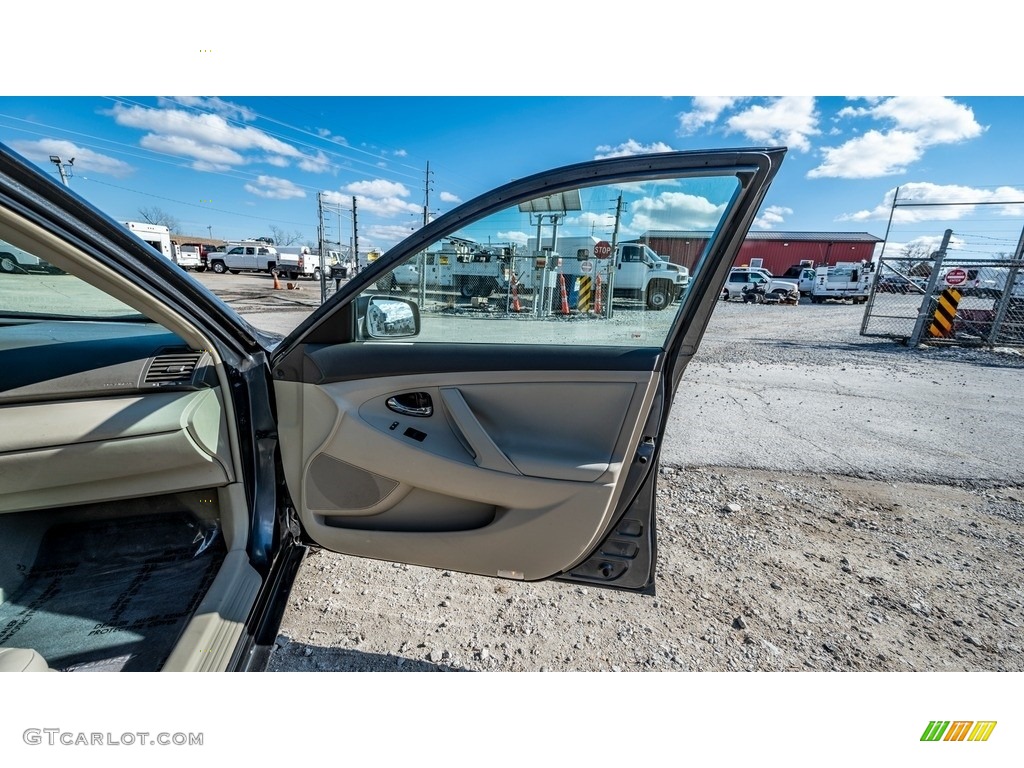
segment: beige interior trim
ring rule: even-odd
[[[462,437],[472,453],[476,465],[482,468],[518,475],[522,474],[508,458],[497,446],[481,425],[467,404],[460,391],[454,387],[441,387],[440,392],[443,406],[458,436]]]
[[[117,397],[11,405],[0,409],[5,428],[0,437],[0,474],[5,478],[0,488],[0,512],[12,512],[221,486],[233,481],[224,412],[217,392],[208,389],[191,392],[160,393],[131,397]]]
[[[622,478],[640,442],[643,424],[657,390],[658,375],[647,372],[500,372],[435,374],[314,385],[274,382],[282,419],[293,417],[302,430],[281,432],[286,476],[304,526],[313,539],[329,549],[350,554],[483,574],[536,580],[559,573],[587,554],[607,531],[621,490]],[[391,395],[456,387],[471,410],[475,394],[488,387],[502,387],[502,398],[515,391],[521,400],[500,417],[518,411],[529,414],[534,402],[546,401],[543,417],[581,407],[576,393],[584,386],[598,402],[621,402],[621,421],[607,419],[565,444],[574,461],[564,462],[563,451],[537,452],[535,469],[558,477],[529,476],[480,467],[452,431],[445,413],[415,420],[377,409]],[[429,494],[422,498],[452,497],[452,504],[470,502],[495,507],[492,522],[470,530],[366,530],[366,518],[346,529],[344,511],[311,510],[303,495],[303,480],[314,458],[322,454],[390,478],[411,489]],[[472,414],[489,436],[504,430],[476,411]],[[401,438],[407,424],[429,435],[422,442]],[[504,453],[502,439],[521,433],[510,427],[493,443]],[[535,443],[522,443],[523,450],[544,443],[545,435],[537,435]],[[598,460],[578,467],[576,459],[592,455]],[[595,433],[607,446],[591,446]],[[523,467],[510,455],[519,472]],[[584,418],[568,420],[583,425]]]
[[[226,669],[244,629],[244,624],[262,583],[260,576],[250,565],[246,553],[241,550],[229,551],[210,589],[182,634],[161,671],[222,671]]]

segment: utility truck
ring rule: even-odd
[[[874,266],[871,261],[863,262],[840,262],[833,266],[820,266],[815,271],[815,280],[811,295],[812,303],[822,303],[829,299],[840,300],[849,299],[853,304],[866,303],[870,290],[870,284]]]
[[[541,250],[537,249],[537,238],[529,238],[527,245],[527,253],[548,255],[561,259],[560,273],[572,278],[588,275],[601,277],[605,290],[610,283],[614,297],[642,299],[650,310],[664,310],[687,289],[690,277],[687,267],[669,262],[644,244],[637,242],[618,243],[612,255],[610,244],[594,236],[558,237],[553,250],[550,238],[542,239]]]
[[[420,272],[422,268],[424,288],[431,290],[453,290],[466,297],[480,296],[486,297],[506,289],[511,278],[511,262],[516,250],[513,245],[485,246],[472,241],[454,237],[445,241],[439,250],[425,251],[421,256],[397,268],[383,279],[389,283],[381,288],[396,288],[407,291],[416,289],[420,284]],[[532,273],[528,280],[532,284]]]
[[[321,280],[321,270],[320,257],[307,246],[276,246],[278,257],[277,267],[278,271],[289,279],[294,280],[300,277],[308,277],[318,282]],[[324,269],[329,275],[332,266],[331,251],[324,257]]]

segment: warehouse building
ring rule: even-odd
[[[751,231],[748,235],[737,256],[735,266],[763,267],[775,275],[781,275],[791,266],[808,260],[813,266],[834,265],[839,262],[855,262],[872,260],[877,244],[882,243],[882,239],[864,232],[801,232]],[[657,253],[675,263],[683,265],[692,271],[704,249],[711,234],[709,231],[688,231],[650,230],[638,239]]]

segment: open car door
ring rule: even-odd
[[[777,148],[655,154],[587,162],[512,182],[437,219],[363,270],[279,346],[272,360],[280,449],[288,489],[302,528],[312,543],[342,553],[520,580],[555,578],[624,589],[652,590],[655,565],[655,490],[659,453],[674,392],[700,340],[739,248],[786,150]],[[681,254],[658,253],[657,234],[664,230],[691,231],[705,246],[678,282],[664,265],[638,281],[622,279],[614,255],[624,242],[643,243],[668,260]],[[574,244],[571,254],[559,251],[559,238]],[[577,246],[588,235],[594,247]]]

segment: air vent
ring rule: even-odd
[[[197,366],[203,354],[203,352],[187,352],[173,353],[158,355],[151,361],[144,378],[144,385],[153,386],[163,386],[191,384]]]

